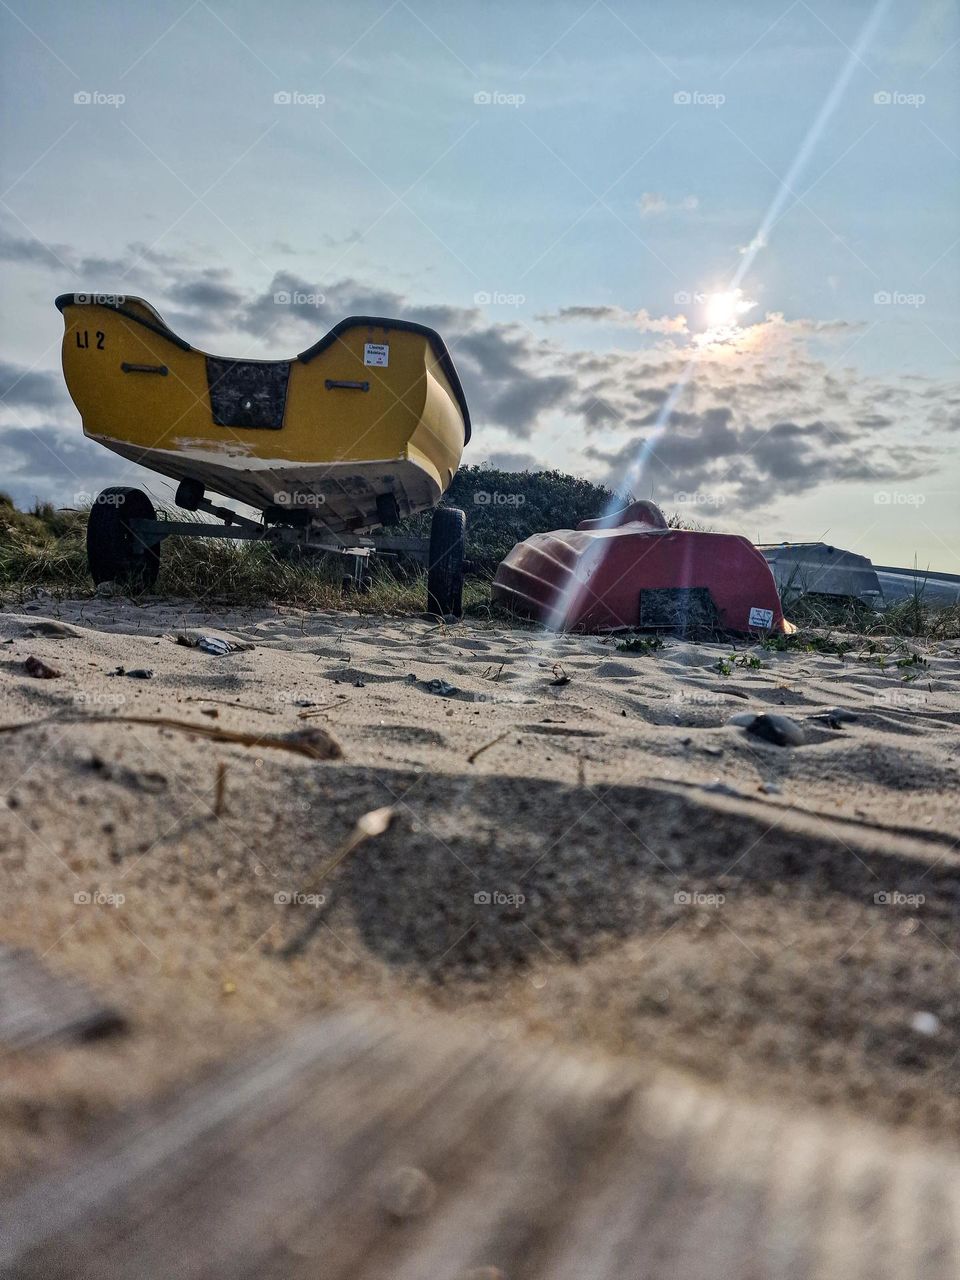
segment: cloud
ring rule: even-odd
[[[69,255],[70,251],[60,245],[61,253],[34,238],[28,239],[12,235],[5,231],[0,231],[0,261],[30,265],[36,265],[59,270],[64,264],[64,259],[61,255]]]
[[[236,309],[244,300],[244,296],[239,290],[225,282],[220,272],[207,271],[198,279],[178,283],[169,290],[169,296],[176,302],[184,306],[203,310]]]
[[[729,345],[702,347],[691,364],[689,346],[663,346],[650,350],[570,351],[565,366],[577,380],[578,395],[566,412],[580,419],[584,434],[582,456],[597,467],[592,476],[617,489],[628,487],[669,504],[677,494],[707,490],[723,498],[728,514],[768,509],[781,498],[836,483],[901,483],[927,475],[944,464],[947,435],[932,439],[935,431],[950,432],[950,406],[960,403],[960,389],[920,382],[871,377],[842,364],[843,346],[858,326],[846,321],[787,320],[775,315],[741,329]]]
[[[108,484],[123,483],[156,487],[161,482],[157,476],[112,454],[83,436],[78,425],[73,431],[52,424],[46,424],[33,428],[16,426],[0,429],[0,473],[3,477],[2,487],[22,508],[39,499],[65,506],[79,506],[91,501]]]
[[[0,227],[0,261],[21,265],[47,268],[58,273],[61,278],[65,269],[74,277],[72,283],[78,291],[123,293],[125,281],[136,281],[139,287],[148,282],[160,287],[163,279],[169,279],[170,273],[182,267],[182,262],[174,257],[141,243],[128,244],[123,255],[114,257],[81,254],[70,246],[58,243],[44,243],[35,237],[15,234],[6,227]]]
[[[685,334],[687,330],[687,321],[684,315],[654,317],[644,309],[633,311],[614,305],[575,305],[561,308],[555,312],[539,314],[535,318],[544,323],[583,322],[605,323],[620,327],[628,327],[644,332],[667,334]]]
[[[866,452],[857,434],[836,422],[816,420],[802,424],[784,419],[763,427],[739,424],[728,409],[712,409],[674,416],[667,430],[658,434],[642,433],[613,450],[597,445],[587,446],[586,455],[607,465],[605,480],[613,486],[628,477],[662,502],[678,501],[681,494],[707,493],[737,510],[747,511],[770,505],[779,495],[809,492],[824,483],[851,482],[904,483],[928,474],[938,452],[930,448],[894,448],[874,457]],[[638,458],[643,458],[642,472],[638,477],[635,468]]]
[[[0,360],[0,402],[9,407],[44,411],[56,407],[66,407],[68,400],[62,378],[54,373],[43,370],[34,370]]]
[[[379,315],[419,321],[440,331],[460,372],[474,425],[475,456],[482,457],[486,431],[502,431],[490,463],[514,470],[537,465],[537,456],[565,468],[586,469],[615,488],[623,487],[639,455],[647,458],[636,486],[667,502],[673,494],[707,488],[722,492],[730,513],[769,508],[780,498],[837,483],[901,483],[929,474],[940,464],[960,425],[960,389],[928,379],[868,376],[844,365],[844,347],[864,325],[843,319],[787,318],[779,312],[739,328],[726,346],[705,345],[695,352],[685,316],[655,316],[613,304],[572,304],[537,317],[533,327],[515,321],[493,325],[482,308],[437,302],[423,304],[401,292],[349,276],[311,281],[287,270],[277,272],[266,287],[252,292],[226,270],[172,262],[143,246],[129,245],[123,257],[149,276],[149,299],[190,332],[200,326],[253,336],[248,353],[282,358],[309,346],[347,315]],[[0,394],[10,412],[33,412],[43,424],[33,430],[20,423],[0,435],[0,460],[17,496],[55,496],[62,501],[82,486],[94,491],[123,474],[149,475],[120,461],[56,419],[71,412],[59,373],[0,363]],[[45,269],[52,261],[39,242],[9,236],[0,241],[0,256]],[[600,326],[629,335],[614,348],[557,338],[559,328]],[[48,249],[72,263],[111,269],[121,264],[86,257],[60,245]],[[655,429],[668,401],[672,408],[664,430]],[[658,340],[641,345],[636,335],[654,334]],[[560,455],[553,441],[561,430],[565,444]]]
[[[490,467],[509,472],[538,471],[542,469],[542,465],[531,453],[502,450],[492,452],[487,456],[486,461]]]
[[[547,410],[561,407],[568,402],[576,387],[576,381],[570,374],[553,372],[544,367],[550,356],[519,325],[504,328],[490,327],[468,333],[455,341],[455,356],[464,384],[473,417],[507,428],[520,438],[528,438],[536,428],[539,419]]]
[[[699,206],[699,198],[694,195],[687,195],[672,203],[662,193],[652,192],[644,192],[637,203],[640,214],[645,217],[677,212],[694,212]]]

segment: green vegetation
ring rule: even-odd
[[[37,586],[54,587],[64,593],[88,594],[92,587],[87,571],[84,544],[87,513],[58,511],[48,504],[37,504],[30,513],[17,510],[8,495],[0,494],[0,588],[7,591],[32,588]]]
[[[260,604],[279,601],[314,608],[355,607],[363,612],[420,612],[424,606],[425,589],[422,568],[392,559],[374,560],[368,592],[342,594],[343,562],[330,555],[298,561],[280,560],[267,545],[171,538],[164,544],[157,592],[169,596]],[[467,554],[471,569],[463,596],[468,615],[491,616],[489,581],[499,562],[515,543],[538,531],[573,527],[582,520],[599,516],[612,503],[627,501],[603,487],[556,471],[515,473],[484,467],[461,467],[444,501],[467,511]],[[799,629],[792,635],[766,635],[754,642],[770,652],[818,652],[880,665],[895,661],[902,678],[909,681],[921,673],[923,661],[906,652],[905,641],[913,637],[941,643],[960,640],[960,606],[936,609],[924,603],[923,592],[881,613],[860,602],[811,595],[792,601],[787,614]],[[8,598],[24,598],[40,587],[61,596],[85,596],[94,592],[86,567],[85,541],[86,511],[62,511],[43,503],[26,512],[17,510],[10,499],[0,493],[0,591]],[[650,655],[664,646],[659,635],[620,636],[617,650]],[[429,535],[430,512],[406,521],[396,532],[425,537]],[[727,675],[737,666],[753,670],[762,665],[756,654],[737,658],[734,650]],[[672,516],[670,525],[681,526],[680,517]],[[163,513],[172,519],[184,514],[175,511]]]
[[[732,655],[728,658],[719,658],[715,665],[717,672],[722,676],[730,676],[737,669],[758,670],[764,667],[762,660],[755,655],[742,653],[736,656]]]
[[[489,581],[499,563],[515,543],[540,530],[567,527],[601,514],[617,496],[603,487],[559,472],[515,473],[484,467],[460,468],[443,502],[467,512],[467,555],[471,571],[464,590],[468,613],[489,610]],[[158,594],[236,600],[253,603],[279,600],[311,607],[342,607],[343,562],[332,556],[310,557],[297,563],[278,559],[269,546],[216,540],[168,539],[163,546]],[[92,594],[93,587],[87,571],[85,549],[86,511],[58,511],[48,504],[37,505],[31,512],[17,511],[9,498],[0,494],[0,591],[26,594],[39,586],[64,596]],[[348,596],[350,604],[365,612],[422,610],[425,590],[421,568],[392,559],[373,562],[368,592]],[[431,512],[410,519],[391,532],[428,538]],[[176,510],[159,513],[174,520],[184,515]]]
[[[492,576],[500,562],[516,543],[537,532],[574,527],[582,520],[596,518],[613,502],[619,507],[629,500],[599,485],[555,471],[513,473],[481,466],[467,466],[459,468],[444,498],[444,505],[462,508],[467,514],[467,555],[474,571]],[[428,511],[403,523],[397,532],[425,537],[429,535],[430,515]]]
[[[801,636],[810,631],[838,631],[864,636],[920,637],[937,640],[954,640],[960,638],[960,606],[933,606],[924,602],[922,584],[910,598],[892,605],[881,613],[862,601],[811,594],[791,600],[785,607],[785,613],[798,628]],[[789,637],[772,637],[772,639],[793,639]]]
[[[641,635],[630,636],[618,641],[615,646],[617,651],[622,652],[649,654],[662,650],[666,647],[663,639],[659,634],[649,635]]]
[[[294,564],[277,558],[268,546],[215,539],[170,539],[164,543],[157,594],[184,598],[262,604],[278,601],[314,608],[356,607],[363,612],[422,612],[426,595],[421,571],[390,570],[380,563],[371,573],[367,591],[345,595],[342,590],[343,564],[331,555]],[[85,544],[86,511],[58,512],[46,505],[29,512],[18,512],[4,495],[0,495],[0,589],[7,597],[24,598],[40,587],[65,598],[92,595],[94,587],[87,571]],[[483,610],[489,601],[489,584],[472,578],[465,586],[464,600],[468,610]],[[177,519],[177,512],[163,512],[165,517]]]

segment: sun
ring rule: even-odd
[[[736,288],[708,293],[702,296],[705,329],[694,336],[694,342],[698,347],[737,344],[745,332],[740,323],[742,317],[757,305],[755,301],[744,297],[742,289]]]
[[[729,329],[737,325],[741,316],[756,306],[756,302],[743,298],[743,292],[739,287],[730,290],[708,294],[705,303],[705,316],[709,330]]]

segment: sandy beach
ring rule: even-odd
[[[620,652],[611,638],[560,636],[473,620],[445,627],[426,619],[277,609],[210,611],[187,603],[38,599],[1,617],[4,946],[28,949],[53,975],[81,983],[117,1016],[120,1029],[84,1044],[52,1040],[8,1054],[0,1091],[0,1155],[5,1173],[19,1176],[60,1161],[131,1103],[164,1097],[307,1014],[363,999],[401,1016],[433,1008],[505,1041],[552,1043],[799,1113],[809,1108],[905,1128],[953,1147],[960,1127],[956,928],[960,887],[960,663],[956,645],[915,644],[883,659],[667,641],[653,653]],[[730,718],[760,712],[789,715],[803,730],[798,746],[769,743]],[[312,728],[331,734],[343,754],[315,760],[273,744]],[[219,655],[175,642],[176,632],[224,633],[247,646]],[[359,818],[385,808],[379,828],[350,845]],[[62,674],[48,679],[26,674],[29,657]],[[219,732],[253,735],[254,746],[216,739]]]

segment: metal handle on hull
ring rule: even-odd
[[[163,365],[152,366],[154,365],[133,364],[126,362],[121,362],[121,370],[126,373],[140,373],[157,374],[163,376],[167,376],[168,372],[167,366]]]
[[[358,381],[325,379],[325,387],[327,390],[334,389],[344,389],[357,390],[365,392],[369,391],[370,385],[368,381]]]

